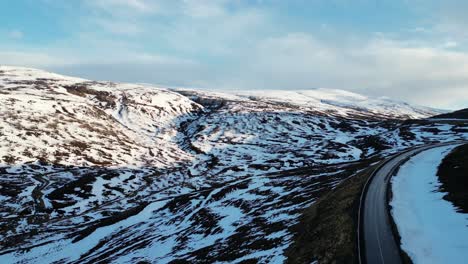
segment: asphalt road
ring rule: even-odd
[[[361,211],[360,219],[362,226],[360,229],[360,259],[362,263],[375,264],[383,263],[392,264],[402,263],[399,246],[393,233],[390,218],[391,216],[388,207],[387,191],[390,183],[390,179],[394,171],[409,157],[425,150],[446,145],[457,144],[457,142],[426,145],[425,146],[414,148],[405,152],[400,153],[390,158],[378,169],[375,172],[367,186],[360,209]],[[363,248],[361,244],[362,239],[364,242]]]

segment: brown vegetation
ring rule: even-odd
[[[444,197],[444,199],[453,203],[457,208],[459,212],[468,213],[468,144],[456,148],[448,155],[445,157],[440,166],[437,174],[442,184],[440,190],[447,193]]]
[[[89,95],[95,96],[97,100],[106,104],[106,106],[111,107],[115,107],[115,103],[116,97],[109,92],[103,91],[99,91],[89,88],[84,84],[75,84],[77,85],[72,85],[64,86],[65,89],[70,93],[81,97],[85,97]]]
[[[365,183],[375,166],[372,166],[357,175],[346,180],[336,187],[336,189],[320,198],[318,201],[304,211],[299,223],[294,228],[297,234],[290,247],[286,250],[285,254],[288,258],[287,263],[310,263],[316,259],[319,263],[357,263],[357,249],[356,245],[357,237],[357,218],[360,194]]]

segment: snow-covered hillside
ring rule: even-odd
[[[293,106],[304,111],[312,111],[321,115],[331,115],[351,118],[355,118],[359,117],[363,118],[390,119],[411,119],[426,118],[435,114],[439,114],[446,111],[426,107],[411,105],[405,102],[391,99],[386,97],[370,97],[343,90],[318,88],[318,89],[291,91],[281,90],[241,90],[227,91],[222,93],[208,90],[197,90],[199,94],[209,95],[215,97],[220,97],[229,100],[239,100],[264,101],[281,105],[286,105]],[[191,90],[175,89],[182,92]]]
[[[468,138],[468,129],[463,123],[440,124],[427,121],[404,121],[399,119],[433,116],[436,111],[382,98],[371,98],[342,91],[322,89],[296,92],[268,91],[222,93],[197,90],[159,88],[142,85],[92,81],[58,75],[34,69],[0,66],[0,238],[0,262],[94,262],[98,259],[107,261],[130,262],[146,261],[164,263],[179,259],[202,263],[219,261],[238,262],[244,260],[281,261],[293,235],[290,227],[296,223],[301,211],[339,183],[370,164],[375,158],[424,142]]]
[[[447,193],[439,192],[440,182],[437,176],[437,170],[443,159],[456,146],[452,145],[428,150],[418,154],[402,165],[398,173],[392,180],[392,200],[390,204],[392,208],[392,215],[401,237],[401,247],[409,256],[413,263],[463,263],[468,256],[467,246],[468,242],[468,221],[466,214],[458,213],[456,207],[450,202],[443,199]]]
[[[287,103],[309,110],[318,111],[322,113],[338,115],[345,117],[364,117],[368,118],[373,117],[380,119],[387,118],[408,119],[424,118],[430,116],[434,113],[439,113],[442,111],[426,107],[418,106],[413,106],[407,103],[384,97],[370,97],[342,90],[318,88],[320,89],[297,91],[279,91],[275,90],[253,91],[238,91],[233,93],[236,95],[249,98],[253,100],[267,100],[272,102]]]
[[[0,101],[1,109],[0,124],[2,128],[0,152],[8,155],[3,157],[3,162],[18,164],[39,161],[68,165],[129,165],[140,166],[147,164],[158,166],[172,166],[177,162],[188,158],[186,153],[178,152],[176,127],[182,122],[194,117],[195,112],[202,108],[183,96],[166,90],[126,84],[100,83],[57,75],[35,70],[16,68],[0,67]],[[156,148],[164,153],[150,153]]]

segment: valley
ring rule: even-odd
[[[88,263],[106,262],[209,263],[287,262],[286,252],[299,232],[294,227],[299,223],[304,211],[342,183],[388,156],[414,146],[425,144],[468,139],[468,123],[449,120],[426,119],[441,114],[440,110],[416,106],[386,98],[373,98],[338,90],[321,89],[298,91],[248,91],[226,92],[190,89],[169,89],[144,85],[94,81],[64,76],[34,69],[0,66],[0,211],[0,263],[33,262]]]

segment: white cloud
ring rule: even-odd
[[[446,41],[443,45],[443,47],[448,48],[454,48],[458,46],[459,44],[455,41]]]
[[[125,36],[132,36],[146,32],[145,31],[145,25],[141,20],[142,18],[156,14],[158,12],[159,8],[156,1],[140,0],[85,0],[83,5],[91,11],[91,12],[82,14],[81,24],[85,26],[87,31],[95,31],[98,29],[107,33]]]
[[[106,11],[111,13],[116,10],[121,12],[123,11],[128,12],[126,11],[131,11],[143,13],[148,13],[156,11],[156,6],[153,1],[141,0],[86,0],[89,6],[103,10],[101,11]]]
[[[24,37],[24,33],[22,31],[18,30],[13,30],[8,33],[8,36],[13,39],[22,39]]]
[[[184,0],[182,3],[183,12],[188,16],[196,18],[210,18],[221,17],[226,15],[225,5],[227,1],[218,1],[202,0],[194,1],[188,0]]]
[[[256,49],[244,57],[245,68],[239,81],[235,85],[242,87],[292,89],[307,89],[321,87],[336,88],[376,95],[394,97],[411,101],[416,103],[441,107],[450,107],[464,98],[468,98],[468,54],[429,46],[413,46],[405,42],[383,39],[361,40],[358,45],[350,43],[334,43],[315,38],[311,34],[301,33],[294,33],[274,38],[269,38],[259,43]]]
[[[140,63],[155,63],[163,65],[188,65],[195,66],[199,64],[195,61],[188,59],[179,58],[175,57],[160,55],[151,54],[145,53],[134,53],[136,54],[132,54],[126,55],[126,61],[130,61]]]
[[[49,55],[45,53],[35,52],[28,52],[6,51],[2,51],[0,54],[0,61],[2,65],[19,66],[41,67],[56,66],[61,66],[76,63],[75,61],[68,60],[64,58],[59,58]]]
[[[132,36],[143,33],[145,31],[143,26],[138,24],[139,23],[133,23],[130,21],[113,20],[109,19],[97,19],[93,21],[93,22],[107,32],[114,34]]]
[[[184,1],[181,5],[181,10],[185,10],[173,22],[158,31],[158,37],[174,50],[186,54],[195,55],[202,54],[206,56],[228,56],[231,54],[235,54],[236,50],[242,49],[247,46],[252,46],[256,41],[264,36],[266,32],[270,31],[273,24],[269,23],[270,19],[269,15],[261,10],[250,8],[229,9],[225,1]]]

